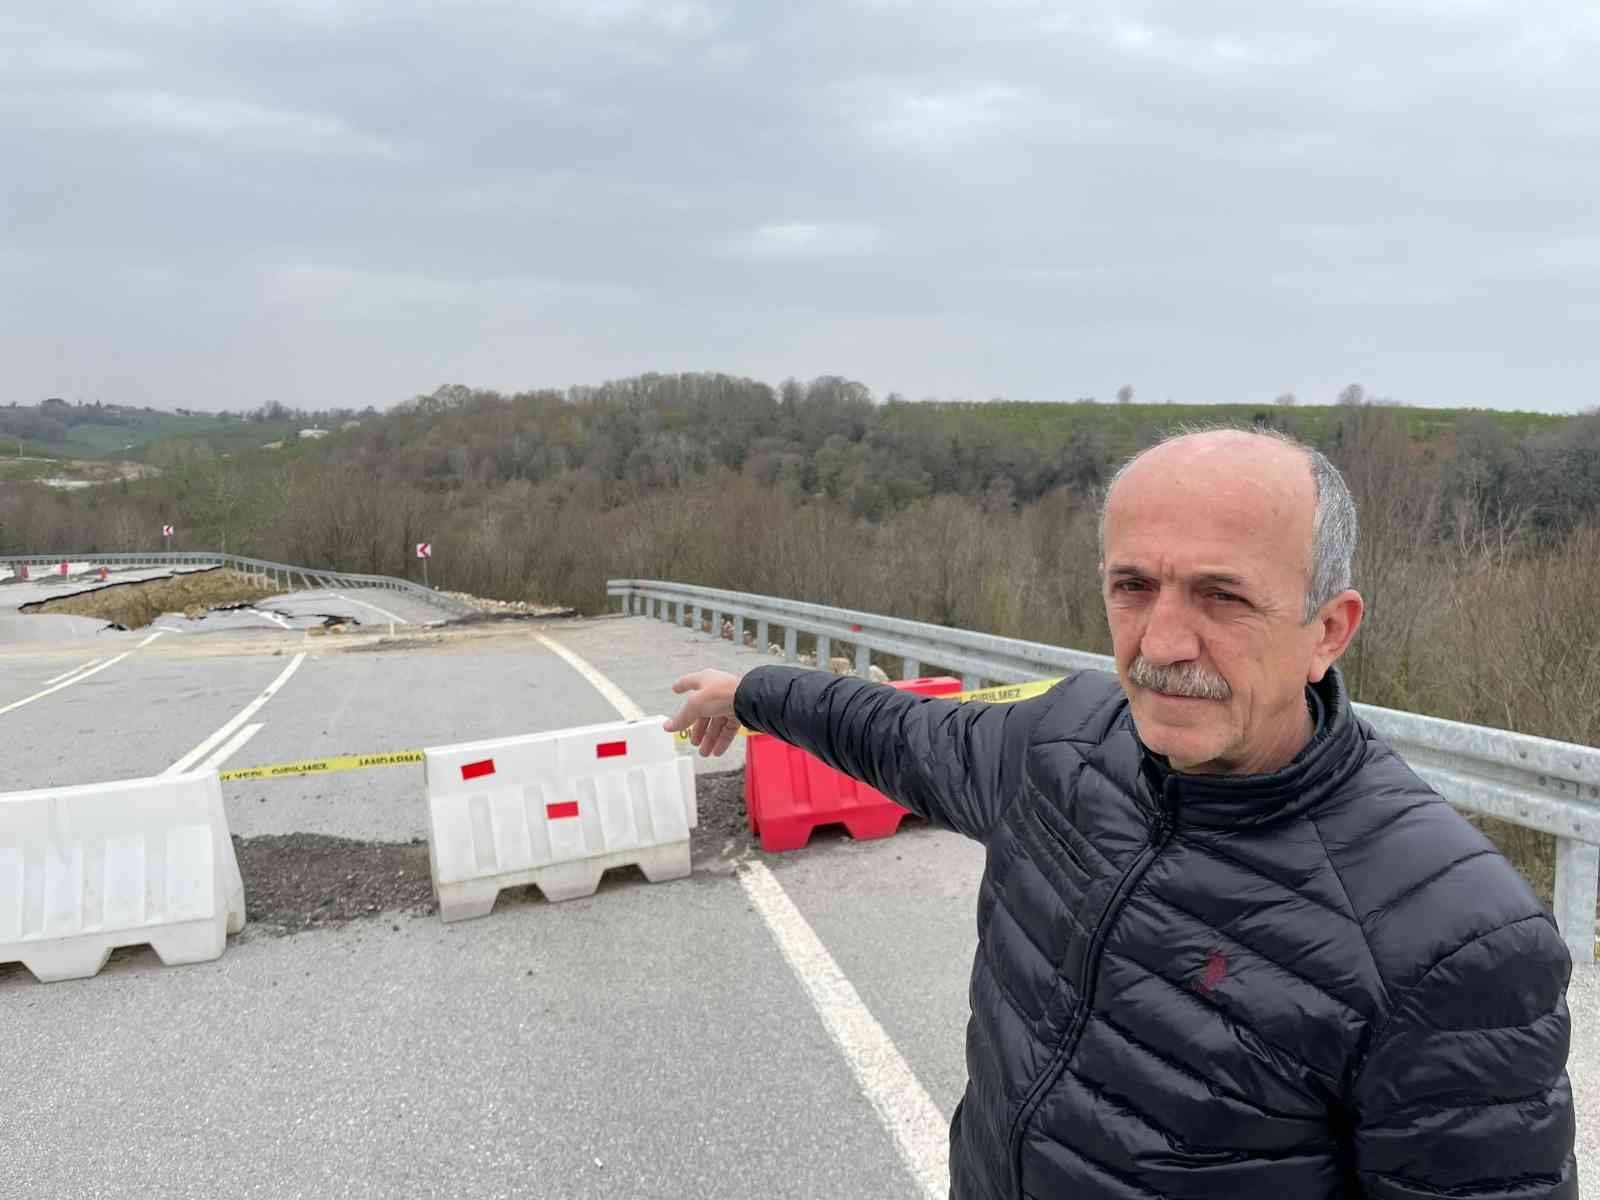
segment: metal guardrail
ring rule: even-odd
[[[1355,712],[1389,742],[1418,774],[1458,808],[1556,835],[1554,914],[1575,961],[1595,962],[1597,890],[1600,886],[1600,749],[1357,703]],[[874,654],[901,658],[903,678],[915,678],[933,666],[960,673],[966,687],[1050,677],[1082,669],[1114,670],[1114,661],[1108,656],[863,612],[778,598],[653,580],[610,580],[607,595],[621,599],[624,613],[656,616],[682,626],[686,617],[698,631],[706,613],[717,631],[727,619],[734,623],[736,641],[742,641],[746,621],[756,624],[755,644],[767,649],[773,627],[782,628],[784,658],[797,661],[799,635],[814,637],[817,664],[826,667],[835,643],[851,646],[855,673],[866,675]]]
[[[476,607],[419,584],[395,577],[352,573],[278,563],[219,552],[162,552],[143,553],[86,553],[39,555],[0,556],[0,564],[51,567],[63,562],[81,562],[110,566],[168,566],[211,565],[226,566],[246,574],[261,576],[288,590],[299,586],[306,589],[373,588],[408,594],[454,616],[464,617],[481,613]]]

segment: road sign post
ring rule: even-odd
[[[174,526],[170,524],[164,524],[162,528],[162,533],[165,549],[170,553],[172,546],[172,541],[174,534]]]
[[[424,578],[424,585],[431,587],[428,578],[428,562],[432,555],[431,543],[427,542],[416,543],[416,556],[422,563]]]

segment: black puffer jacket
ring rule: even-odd
[[[1314,740],[1291,765],[1274,775],[1224,778],[1169,774],[1140,744],[1116,678],[1086,671],[1034,700],[1007,706],[959,705],[814,671],[764,666],[743,679],[735,701],[740,720],[813,752],[935,822],[986,844],[967,1042],[968,1087],[951,1127],[952,1195],[963,1200],[1318,1200],[1324,1198],[1527,1200],[1577,1197],[1572,1098],[1567,1078],[1569,957],[1551,919],[1512,868],[1353,714],[1336,671],[1318,687],[1326,718]]]

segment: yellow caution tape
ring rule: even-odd
[[[932,697],[953,699],[960,701],[976,701],[988,703],[1007,703],[1033,698],[1045,693],[1062,681],[1062,677],[1053,679],[1029,681],[1024,683],[1005,685],[959,693],[946,697]]]
[[[1034,698],[1047,692],[1066,677],[1058,677],[1052,679],[1038,680],[955,693],[941,696],[930,696],[925,698],[963,702],[974,701],[985,703],[1009,703]],[[688,741],[690,731],[684,730],[673,734],[678,741]],[[741,727],[739,732],[740,736],[751,736],[754,731]]]
[[[223,781],[256,780],[348,771],[424,762],[424,754],[420,749],[372,754],[335,756],[297,762],[236,769],[220,772],[218,777]],[[1010,703],[1042,695],[1062,680],[1050,679],[994,687],[929,698],[990,703]],[[688,741],[689,731],[678,731],[674,736],[679,741]],[[740,736],[749,736],[753,731],[741,727]]]
[[[218,777],[223,781],[262,779],[346,771],[424,762],[424,754],[420,749],[372,754],[336,756],[290,763],[237,769],[220,772]]]

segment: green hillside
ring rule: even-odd
[[[267,421],[245,420],[236,414],[182,413],[119,406],[46,404],[0,408],[0,458],[20,455],[61,459],[106,458],[142,460],[153,445],[178,442],[202,443],[217,453],[233,453],[291,436],[298,426],[296,418]]]
[[[1152,432],[1186,424],[1240,424],[1271,423],[1315,444],[1327,444],[1346,410],[1338,406],[1115,404],[991,401],[984,403],[932,402],[897,402],[884,406],[881,425],[888,430],[927,437],[974,438],[1000,443],[1028,444],[1042,451],[1060,448],[1075,434],[1097,434],[1116,455],[1130,454],[1151,440]],[[1492,417],[1515,439],[1556,427],[1569,419],[1565,415],[1491,410],[1392,407],[1404,419],[1409,437],[1423,443],[1452,432],[1460,419],[1470,412]]]

